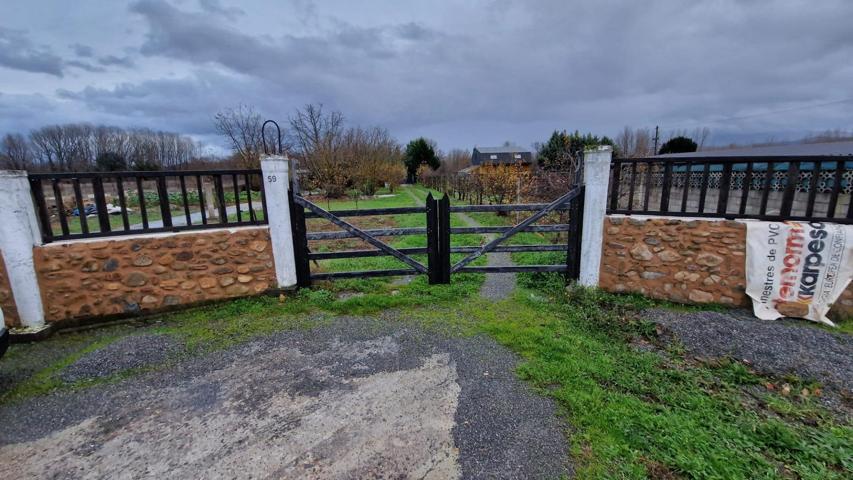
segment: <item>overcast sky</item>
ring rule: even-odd
[[[3,0],[0,21],[0,132],[27,131],[46,124],[81,121],[179,131],[221,146],[210,119],[218,110],[241,103],[253,105],[266,116],[283,122],[296,106],[315,101],[342,112],[351,124],[386,126],[401,142],[420,135],[434,138],[444,150],[499,144],[507,140],[526,147],[558,128],[614,135],[625,125],[673,128],[710,127],[713,143],[792,138],[830,128],[853,129],[853,0],[585,1],[383,1],[139,0]]]

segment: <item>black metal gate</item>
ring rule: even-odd
[[[579,277],[580,244],[583,209],[583,187],[579,186],[549,204],[470,205],[451,206],[447,194],[440,201],[429,194],[424,207],[406,207],[328,211],[292,191],[289,192],[291,219],[297,267],[297,286],[307,287],[315,280],[427,274],[430,284],[450,283],[452,273],[563,272],[570,281]],[[471,262],[490,252],[544,252],[548,251],[566,251],[566,264],[550,265],[471,266]],[[372,257],[391,256],[401,261],[408,268],[338,272],[311,272],[311,262],[331,259]],[[450,220],[452,212],[523,212],[535,212],[529,217],[513,226],[481,227],[452,227]],[[394,215],[424,213],[427,227],[403,228],[362,229],[346,221],[345,217]],[[566,244],[528,245],[500,245],[506,240],[521,231],[530,232],[568,232]],[[331,240],[344,238],[358,238],[376,248],[371,250],[353,250],[329,252],[310,252],[308,240]],[[426,234],[426,247],[396,248],[381,240],[380,237]],[[451,246],[451,234],[499,234],[496,238],[481,246]],[[309,232],[305,223],[307,218],[322,218],[339,227],[341,231]],[[547,215],[558,210],[568,211],[569,223],[545,225],[534,224]],[[451,254],[466,254],[459,262],[451,264]],[[412,256],[426,253],[427,261],[425,265]]]

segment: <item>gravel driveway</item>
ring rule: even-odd
[[[777,377],[793,375],[803,380],[820,382],[827,394],[821,400],[831,408],[847,413],[853,413],[853,337],[842,333],[836,333],[805,324],[800,320],[769,321],[756,319],[747,310],[733,310],[725,312],[697,311],[689,313],[655,309],[644,312],[643,317],[664,327],[667,336],[677,338],[693,356],[707,358],[730,357],[734,359],[747,362],[760,373]]]
[[[0,478],[437,478],[553,478],[571,474],[564,429],[550,401],[533,393],[515,375],[516,357],[486,337],[446,338],[392,321],[346,317],[317,329],[275,334],[225,351],[184,360],[170,367],[131,378],[123,382],[44,396],[0,407]],[[109,347],[81,359],[82,364],[70,366],[74,378],[103,375],[98,364],[123,354]],[[137,349],[140,355],[163,356],[155,349]],[[141,336],[146,345],[160,341]]]

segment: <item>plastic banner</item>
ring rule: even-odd
[[[761,319],[773,320],[783,317],[797,317],[834,325],[825,315],[850,282],[853,275],[853,226],[816,222],[756,222],[747,222],[746,281],[746,294],[753,299],[754,314]]]

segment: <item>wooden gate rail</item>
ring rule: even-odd
[[[408,214],[426,213],[426,207],[390,207],[388,208],[360,209],[361,210],[339,210],[329,211],[337,217],[372,216]],[[305,212],[305,218],[322,218],[321,216],[313,212]]]
[[[556,209],[560,206],[573,200],[580,194],[582,188],[574,188],[574,189],[555,200],[521,222],[505,231],[501,235],[467,256],[450,268],[452,274],[459,271],[475,259],[492,250],[509,237],[524,230],[543,217]],[[577,222],[579,219],[575,217],[574,221]]]
[[[361,231],[375,237],[401,236],[414,235],[424,235],[428,233],[428,228],[409,228],[370,229]],[[450,233],[455,234],[474,234],[503,233],[512,229],[514,227],[506,226],[488,226],[486,227],[451,227]],[[359,236],[348,231],[323,231],[319,232],[307,232],[308,240],[331,240],[352,238],[356,238]],[[557,224],[553,225],[531,225],[519,230],[525,232],[546,233],[567,231],[571,228],[569,224]]]
[[[309,260],[322,260],[348,258],[360,258],[369,257],[388,256],[388,253],[381,250],[350,250],[346,251],[308,253]],[[560,251],[566,250],[562,244],[552,244],[550,245],[517,245],[499,246],[492,250],[492,252],[537,252]],[[428,248],[423,247],[398,248],[398,250],[403,253],[408,255],[415,254],[424,254],[428,253]],[[461,247],[451,247],[450,253],[472,253],[481,247],[474,246],[463,246]]]
[[[509,226],[486,226],[482,227],[453,227],[450,229],[452,234],[477,234],[500,233],[505,233],[510,231],[515,227]],[[528,225],[516,231],[519,232],[549,233],[567,231],[571,228],[569,224],[555,224],[551,225]]]
[[[405,254],[379,240],[370,234],[347,222],[298,195],[294,195],[293,199],[295,203],[310,210],[314,213],[336,225],[380,250],[384,251],[421,273],[427,273],[427,267]]]
[[[453,213],[488,212],[506,212],[529,211],[537,211],[548,207],[550,204],[540,203],[534,204],[513,204],[491,205],[465,205],[451,206],[449,210]],[[562,211],[570,209],[569,205],[563,204],[553,209],[553,211]]]
[[[415,235],[423,235],[427,234],[427,228],[423,227],[417,228],[399,228],[373,229],[361,230],[365,233],[374,237],[402,236]],[[312,232],[308,233],[308,240],[329,240],[353,238],[358,238],[358,236],[349,231],[321,231],[319,232]]]
[[[297,285],[306,287],[314,280],[410,275],[426,273],[431,284],[449,283],[452,272],[471,273],[564,272],[571,278],[576,278],[579,267],[580,221],[582,213],[582,188],[578,188],[548,204],[476,205],[451,207],[448,195],[439,200],[428,194],[425,207],[413,207],[328,211],[290,191],[291,218],[297,264]],[[465,254],[468,262],[487,252],[561,252],[567,252],[567,263],[562,265],[469,266],[461,262],[454,267],[450,264],[452,254]],[[405,263],[409,268],[359,271],[311,273],[311,261],[353,258],[365,258],[391,256]],[[531,216],[516,226],[450,227],[450,213],[455,212],[499,212],[536,211]],[[426,213],[426,227],[406,228],[361,229],[340,218],[348,217],[409,214]],[[569,232],[568,242],[563,244],[533,245],[497,245],[513,234],[523,232]],[[376,249],[321,252],[309,252],[308,240],[331,240],[360,237]],[[451,246],[450,234],[501,234],[499,238],[484,246]],[[427,247],[393,248],[379,238],[404,235],[426,235]],[[570,211],[570,224],[534,225],[537,220],[554,211]],[[306,218],[322,218],[341,228],[341,231],[307,232]],[[426,267],[410,256],[424,254],[428,257]]]

